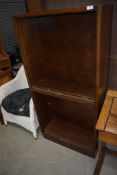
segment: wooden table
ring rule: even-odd
[[[12,79],[11,77],[10,64],[8,59],[3,57],[2,59],[0,56],[0,86],[9,81]],[[0,109],[0,121],[3,125],[3,119],[1,111],[1,107]],[[1,53],[0,55],[1,57]]]
[[[94,175],[99,175],[101,170],[105,154],[106,153],[108,153],[114,156],[117,156],[117,151],[111,150],[110,149],[106,147],[106,144],[116,145],[117,147],[117,91],[113,91],[109,90],[107,93],[107,95],[103,106],[97,123],[96,128],[99,132],[99,135],[98,139],[99,143],[99,147],[98,148],[99,152],[97,164],[94,173]]]
[[[1,34],[0,36],[0,86],[9,81],[12,79],[11,76],[11,68],[9,56],[5,53],[3,46],[2,39],[1,38]],[[3,120],[1,111],[1,107],[0,109],[0,121],[3,125]]]

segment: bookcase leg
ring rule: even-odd
[[[101,167],[102,169],[103,161],[105,156],[106,146],[105,148],[105,143],[104,142],[100,142],[99,140],[98,151],[99,151],[98,154],[98,158],[95,170],[93,175],[100,175]]]

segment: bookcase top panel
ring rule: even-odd
[[[99,6],[93,6],[93,8],[88,10],[87,11],[87,6],[75,8],[71,8],[59,9],[49,10],[38,12],[29,13],[27,14],[17,15],[12,18],[17,19],[20,18],[18,19],[27,18],[35,17],[38,16],[36,17],[43,16],[52,15],[67,14],[80,13],[84,13],[97,12],[100,7],[101,9],[101,5]]]
[[[73,8],[57,9],[53,9],[51,10],[47,9],[43,11],[38,12],[34,12],[25,14],[22,14],[16,15],[12,18],[16,19],[29,18],[39,16],[55,15],[60,14],[68,14],[73,13],[71,14],[76,13],[85,13],[90,12],[88,13],[93,12],[97,12],[101,13],[102,9],[106,7],[106,8],[110,7],[108,8],[112,7],[112,4],[107,4],[105,5],[93,5],[81,6]]]

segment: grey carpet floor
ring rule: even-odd
[[[40,132],[39,131],[38,139],[34,140],[32,135],[30,133],[23,129],[14,125],[9,124],[7,127],[0,125],[0,175],[93,175],[93,173],[95,166],[96,162],[96,158],[94,159],[67,148],[43,138]],[[117,175],[117,158],[112,157],[108,155],[105,158],[102,170],[100,175]]]

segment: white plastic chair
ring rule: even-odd
[[[39,124],[35,110],[32,98],[31,99],[29,105],[30,112],[29,110],[30,116],[28,117],[24,116],[20,116],[9,113],[3,108],[1,104],[2,104],[2,100],[8,95],[12,93],[17,90],[26,88],[30,87],[28,85],[27,79],[25,73],[24,67],[22,65],[20,69],[18,72],[16,77],[12,80],[8,82],[0,87],[0,102],[2,114],[3,116],[4,123],[6,126],[8,121],[9,122],[15,123],[25,128],[33,133],[34,138],[37,138],[37,129],[39,125]]]

